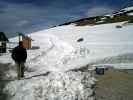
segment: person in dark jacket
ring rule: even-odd
[[[12,58],[15,62],[17,66],[17,70],[18,78],[19,79],[22,77],[24,77],[24,67],[25,69],[24,63],[26,62],[27,56],[27,52],[25,48],[23,47],[23,43],[21,42],[19,42],[19,45],[12,50]]]

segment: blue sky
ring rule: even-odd
[[[8,36],[8,37],[17,35],[16,34],[16,32],[21,32],[28,33],[44,29],[60,24],[74,20],[82,18],[87,17],[93,16],[106,14],[125,7],[131,5],[133,5],[133,0],[0,0],[0,23],[1,21],[0,27],[0,31],[5,31]]]

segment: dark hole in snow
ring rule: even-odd
[[[79,38],[77,41],[77,42],[81,42],[85,40],[83,38]]]
[[[117,24],[116,28],[122,28],[122,26],[118,25]]]

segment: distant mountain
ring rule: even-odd
[[[114,23],[119,22],[128,21],[128,23],[133,23],[133,6],[130,7],[128,7],[115,12],[114,13],[102,16],[97,16],[93,17],[85,18],[78,20],[70,22],[65,23],[58,26],[73,24],[76,24],[76,26],[79,26],[92,25],[90,26],[102,24]]]

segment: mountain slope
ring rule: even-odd
[[[126,21],[131,22],[133,22],[133,7],[131,7],[133,6],[122,9],[119,11],[114,12],[114,13],[102,16],[98,16],[86,18],[80,19],[75,21],[69,22],[59,25],[60,26],[65,25],[76,24],[77,26],[81,26],[90,25],[90,26],[102,24],[106,24],[120,22]]]
[[[68,25],[64,24],[64,25],[45,30],[40,31],[29,34],[34,41],[32,41],[32,49],[28,50],[28,58],[26,64],[26,68],[25,75],[26,79],[18,80],[14,80],[8,83],[4,89],[5,93],[8,93],[9,97],[8,100],[29,100],[29,98],[33,100],[76,100],[74,99],[83,100],[94,100],[93,85],[96,83],[91,72],[94,70],[93,64],[103,66],[106,64],[112,65],[117,64],[117,66],[121,67],[121,63],[128,64],[132,66],[128,67],[131,69],[133,68],[132,63],[133,45],[133,38],[132,40],[133,34],[132,35],[133,27],[133,23],[129,22],[130,18],[125,19],[125,15],[117,13],[113,14],[114,15],[104,16],[100,17],[100,20],[98,20],[93,23],[89,21],[88,25],[88,18],[84,25],[84,20],[80,22],[78,21]],[[0,63],[7,65],[8,63],[9,70],[6,70],[2,78],[5,79],[15,79],[16,75],[15,66],[10,56],[10,52],[0,57]],[[17,37],[10,39],[13,43],[18,41]],[[127,62],[126,59],[130,60],[132,61]],[[108,59],[112,59],[109,63]],[[94,21],[95,17],[94,18],[90,19]],[[124,70],[125,68],[128,66],[124,66]],[[86,70],[82,70],[83,67]],[[121,62],[118,61],[120,58]],[[38,77],[31,77],[36,76]],[[107,19],[105,17],[107,16]]]

